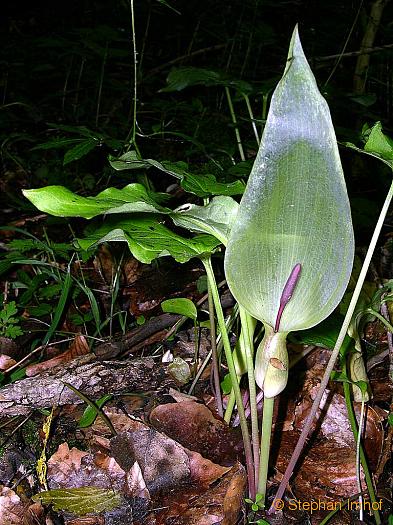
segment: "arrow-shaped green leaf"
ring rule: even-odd
[[[126,186],[122,189],[112,188],[108,188],[94,197],[84,197],[76,194],[62,186],[49,186],[39,189],[23,190],[23,194],[41,211],[57,216],[68,217],[78,216],[88,219],[102,214],[125,213],[139,213],[143,212],[154,213],[168,213],[170,210],[159,205],[154,198],[154,194],[149,193],[142,184],[134,183]]]
[[[177,162],[171,162],[167,161],[159,162],[153,159],[139,159],[134,151],[130,151],[117,158],[110,158],[109,161],[112,167],[118,171],[153,167],[174,177],[180,180],[181,185],[185,191],[192,193],[200,197],[207,197],[213,195],[241,195],[244,190],[244,183],[239,180],[228,183],[218,182],[214,175],[206,173],[194,174],[189,172],[187,164],[181,161]]]
[[[282,293],[288,279],[297,264],[301,264],[301,273],[292,297],[283,311],[279,331],[284,332],[304,329],[316,325],[329,315],[340,301],[349,280],[353,261],[354,243],[349,203],[334,131],[327,103],[318,90],[315,79],[304,55],[296,28],[292,38],[285,72],[273,95],[261,145],[239,208],[239,212],[231,231],[225,259],[225,270],[228,283],[236,299],[255,317],[274,327],[276,322]]]
[[[159,222],[148,216],[135,216],[131,218],[121,219],[114,217],[109,218],[99,227],[89,234],[87,238],[77,240],[80,246],[86,250],[100,243],[115,241],[127,242],[131,253],[141,262],[149,264],[156,258],[169,255],[174,257],[177,262],[184,263],[194,257],[211,253],[220,244],[219,240],[209,235],[198,235],[190,239],[184,238],[173,232]]]

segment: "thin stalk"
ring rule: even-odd
[[[261,501],[265,504],[266,500],[267,480],[268,468],[270,451],[270,447],[272,424],[274,404],[275,398],[266,398],[265,396],[263,407],[262,432],[261,437],[260,460],[257,492],[263,495],[263,500]]]
[[[343,382],[343,387],[344,395],[348,417],[351,427],[352,432],[354,436],[355,442],[358,442],[359,436],[356,418],[353,407],[351,397],[351,388],[350,383]],[[360,462],[362,466],[368,491],[372,503],[377,502],[372,479],[362,445],[359,443],[359,454]],[[381,525],[381,519],[376,505],[372,505],[376,525]],[[343,370],[344,374],[346,374],[346,365],[344,365]]]
[[[242,397],[232,356],[232,352],[226,328],[224,316],[214,274],[210,257],[201,258],[204,265],[208,281],[210,283],[212,295],[222,339],[227,363],[231,377],[240,419],[240,424],[242,433],[248,478],[249,486],[249,494],[251,499],[255,499],[255,480],[253,466],[252,452],[249,433],[243,405]]]
[[[140,76],[141,74],[142,68],[142,64],[144,57],[147,38],[150,27],[152,8],[151,1],[149,1],[148,4],[148,12],[145,30],[142,42],[138,71]]]
[[[208,307],[209,311],[210,331],[211,340],[212,358],[213,379],[214,387],[214,391],[218,415],[223,418],[223,406],[221,392],[219,369],[218,360],[216,338],[216,331],[214,311],[214,306],[210,283],[208,283]]]
[[[242,143],[238,126],[236,115],[235,113],[229,88],[225,86],[225,91],[229,108],[233,124],[234,124],[235,134],[238,147],[241,160],[245,162],[245,157]]]
[[[345,317],[334,348],[324,374],[317,394],[298,441],[276,495],[275,500],[282,499],[284,492],[305,444],[308,435],[311,429],[313,421],[318,410],[321,400],[340,350],[344,340],[365,280],[368,269],[387,213],[393,196],[393,182],[392,182],[382,208],[369,245],[362,268]],[[274,500],[269,510],[270,513],[275,511]]]
[[[242,95],[245,101],[247,108],[251,121],[252,126],[256,140],[258,147],[260,143],[260,140],[255,120],[250,102],[248,95],[242,93]]]
[[[212,356],[212,350],[210,350],[207,355],[199,369],[194,379],[188,392],[189,395],[191,395],[200,377],[205,369],[207,365],[210,361]],[[225,322],[226,328],[227,331],[231,329],[234,323],[234,321],[237,315],[238,306],[236,303],[231,314]],[[218,359],[220,359],[221,351],[223,346],[222,341],[221,334],[219,334],[216,339],[216,344]],[[197,302],[198,307],[204,300],[207,295]],[[218,285],[219,289],[225,281],[223,281]],[[174,333],[172,328],[168,333]],[[168,334],[164,337],[168,338]],[[182,319],[187,319],[186,317]]]
[[[361,411],[360,416],[358,436],[356,442],[356,470],[357,482],[359,494],[359,503],[360,507],[359,512],[359,520],[363,522],[363,499],[361,481],[360,456],[361,437],[363,430],[364,419],[365,409],[364,411],[365,406],[364,395],[361,404]]]
[[[268,106],[269,93],[264,93],[262,99],[262,119],[261,132],[263,133],[264,128],[266,123],[267,116]]]
[[[97,99],[96,111],[95,122],[95,126],[98,127],[99,118],[102,95],[102,91],[104,78],[105,69],[108,55],[108,42],[106,42],[106,44],[103,58],[101,68],[99,84]]]
[[[134,0],[130,0],[131,20],[132,39],[133,49],[133,71],[134,75],[133,98],[133,104],[132,113],[133,111],[132,120],[132,128],[130,132],[129,144],[135,146],[136,132],[136,122],[137,100],[137,59],[136,42],[135,25],[134,4]]]
[[[227,403],[227,405],[224,417],[224,419],[229,425],[229,423],[231,419],[235,404],[235,393],[233,388],[232,387]]]
[[[244,347],[246,354],[246,359],[248,379],[250,404],[251,428],[252,435],[251,435],[254,463],[255,480],[258,478],[259,466],[259,439],[258,418],[256,394],[256,385],[254,373],[253,333],[254,331],[250,325],[250,315],[245,311],[243,307],[239,307],[243,336]]]

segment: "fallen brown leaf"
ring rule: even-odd
[[[200,487],[196,488],[185,488],[162,499],[162,507],[168,507],[157,515],[157,525],[236,525],[243,500],[246,483],[246,477],[245,470],[240,463],[236,463],[230,470],[216,485],[205,490],[201,491]]]
[[[109,457],[100,452],[94,454],[80,451],[74,447],[70,450],[67,443],[62,443],[56,453],[47,461],[48,469],[47,475],[48,485],[51,489],[66,488],[77,488],[87,486],[92,486],[102,488],[111,488],[117,491],[124,491],[127,485],[125,472],[119,465],[114,458]]]
[[[147,488],[152,495],[173,489],[188,481],[190,477],[190,470],[188,457],[182,446],[166,436],[150,428],[144,426],[140,428],[120,434],[111,439],[111,451],[113,456],[125,471],[129,471],[135,462],[139,463]]]
[[[190,477],[192,482],[202,485],[209,485],[216,481],[229,471],[232,467],[224,467],[220,466],[205,458],[198,453],[185,449],[190,461]]]
[[[22,502],[18,495],[12,490],[8,487],[0,486],[0,525],[21,525],[23,522],[23,517],[25,513],[25,506]]]
[[[53,368],[62,364],[70,361],[79,356],[85,355],[89,353],[90,351],[86,338],[82,335],[77,335],[68,350],[53,358],[45,361],[41,363],[30,365],[26,368],[26,376],[31,377],[37,375]]]
[[[199,453],[212,461],[221,465],[233,465],[238,458],[242,456],[243,446],[240,430],[231,428],[221,420],[217,419],[207,407],[193,401],[184,401],[177,403],[172,403],[158,406],[150,413],[150,420],[156,429],[163,432],[189,449]]]

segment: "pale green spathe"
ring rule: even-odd
[[[330,314],[340,301],[348,282],[353,262],[354,242],[350,208],[334,131],[328,106],[318,89],[313,75],[302,50],[296,27],[292,38],[285,72],[273,95],[261,145],[239,208],[238,214],[230,233],[225,259],[225,272],[229,286],[236,299],[254,317],[274,327],[284,285],[296,263],[302,264],[302,272],[292,298],[285,308],[280,325],[280,332],[306,329],[319,323]]]

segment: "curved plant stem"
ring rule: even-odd
[[[261,439],[260,460],[257,492],[263,495],[263,504],[266,500],[266,490],[269,458],[273,412],[275,397],[272,398],[264,398],[263,410],[262,429]]]
[[[235,404],[236,400],[235,399],[235,393],[233,388],[232,387],[227,403],[227,405],[224,417],[224,420],[228,423],[230,422]]]
[[[248,379],[250,404],[251,426],[252,437],[251,438],[253,452],[255,479],[258,479],[259,465],[259,438],[258,419],[256,395],[256,385],[254,373],[253,344],[253,335],[254,331],[250,325],[251,321],[250,316],[241,305],[239,309],[243,336],[244,347],[246,354],[246,359]]]
[[[365,311],[373,315],[380,320],[391,333],[393,333],[393,327],[391,323],[382,315],[378,312],[376,311],[372,308],[369,308]]]
[[[378,239],[381,230],[393,196],[393,182],[390,187],[372,236],[359,277],[340,331],[334,348],[324,374],[317,394],[298,441],[276,495],[275,499],[281,499],[304,446],[315,416],[317,412],[324,392],[327,385],[341,346],[343,342],[360,294]],[[275,512],[274,501],[269,510],[269,513]]]
[[[246,417],[245,415],[242,398],[235,368],[232,356],[232,352],[227,332],[222,308],[219,295],[213,270],[210,257],[202,257],[201,259],[204,265],[206,272],[208,281],[211,287],[211,291],[216,312],[218,324],[220,329],[226,358],[231,378],[234,391],[240,419],[240,424],[242,433],[248,478],[249,486],[249,494],[251,499],[255,499],[255,478],[254,474],[252,452]]]
[[[354,436],[355,442],[358,442],[358,431],[356,417],[354,412],[352,403],[351,398],[351,387],[350,383],[344,382],[343,385],[344,397],[345,399],[348,416],[350,423],[352,432]],[[367,462],[362,445],[360,443],[359,448],[359,453],[360,461],[362,466],[369,495],[372,503],[377,502],[372,479],[370,473]],[[372,505],[375,521],[376,525],[380,525],[381,519],[377,508],[373,508],[377,505]],[[344,374],[346,374],[346,365],[344,365],[343,370]]]

